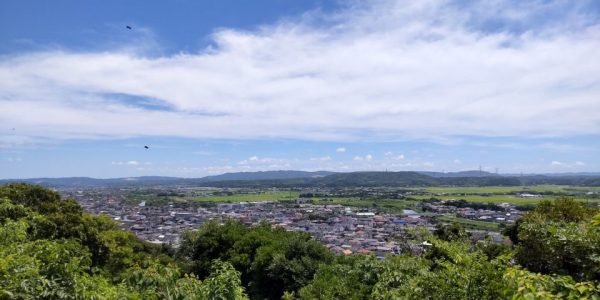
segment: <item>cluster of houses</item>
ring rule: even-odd
[[[516,205],[507,203],[502,203],[485,209],[469,207],[458,207],[452,204],[453,200],[445,200],[447,201],[433,202],[426,202],[421,205],[428,211],[468,219],[501,223],[512,224],[523,215],[523,211],[517,209]]]
[[[306,232],[322,242],[334,252],[347,255],[355,253],[373,253],[379,256],[392,253],[400,253],[400,248],[396,239],[403,235],[406,226],[413,226],[417,225],[432,226],[429,218],[420,216],[415,212],[407,210],[405,214],[401,215],[388,214],[371,210],[357,210],[353,208],[340,205],[318,205],[306,203],[299,199],[299,204],[292,205],[275,202],[258,202],[230,204],[220,204],[217,209],[221,217],[237,219],[249,225],[268,219],[273,225],[292,231]]]
[[[142,239],[154,243],[163,243],[177,246],[184,231],[197,229],[200,225],[209,220],[224,221],[228,219],[237,220],[251,226],[266,221],[277,227],[292,231],[306,232],[335,252],[340,254],[349,255],[355,253],[372,253],[380,257],[389,254],[397,254],[406,250],[407,244],[402,242],[407,228],[420,225],[433,231],[435,222],[430,215],[424,216],[412,210],[404,210],[402,214],[387,213],[371,209],[361,209],[338,205],[317,205],[301,199],[291,203],[274,201],[256,202],[222,203],[212,207],[200,207],[188,205],[181,206],[170,204],[158,206],[149,206],[142,202],[136,205],[125,204],[125,199],[119,191],[101,190],[89,190],[71,192],[68,196],[75,198],[90,213],[107,215],[120,223],[122,228],[132,232]],[[498,211],[459,208],[441,203],[426,203],[430,209],[443,214],[452,213],[466,218],[483,219],[489,218],[497,221],[512,222],[520,213],[508,205],[500,206]],[[417,251],[426,245],[407,245]]]

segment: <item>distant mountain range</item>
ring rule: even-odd
[[[269,180],[276,180],[306,178],[318,178],[333,174],[335,172],[323,171],[317,171],[313,172],[303,171],[294,171],[280,170],[277,171],[239,172],[196,178],[166,177],[162,176],[148,176],[119,178],[101,179],[86,177],[37,178],[21,179],[10,179],[0,180],[0,184],[11,182],[23,182],[48,186],[58,187],[97,186],[115,186],[138,185],[152,185],[191,184],[204,185],[211,182],[244,181]]]
[[[247,172],[243,172],[227,173],[219,175],[213,176],[209,176],[201,178],[207,181],[219,181],[242,180],[261,180],[284,179],[307,178],[315,178],[322,177],[330,175],[335,174],[334,172],[324,171],[309,172],[305,171],[280,170],[278,171],[269,171]]]
[[[502,175],[497,174],[484,171],[470,170],[470,171],[448,172],[428,172],[422,171],[418,172],[418,173],[432,177],[440,178],[453,177],[502,177]]]
[[[382,187],[386,186],[397,187],[432,186],[512,186],[546,184],[593,186],[600,186],[600,174],[596,173],[543,174],[511,175],[505,174],[501,175],[487,172],[477,171],[447,172],[414,172],[410,171],[392,172],[359,172],[339,173],[324,171],[308,172],[304,171],[283,170],[275,171],[226,173],[220,175],[197,178],[188,178],[151,176],[103,179],[83,177],[47,178],[15,179],[0,180],[0,184],[12,182],[24,182],[53,187],[94,187],[109,186],[116,187],[164,185],[231,187],[354,187],[358,186],[367,187]]]

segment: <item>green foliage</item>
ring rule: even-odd
[[[207,222],[197,231],[184,233],[179,253],[191,260],[191,271],[197,274],[206,274],[209,269],[207,262],[217,259],[229,262],[241,272],[243,285],[248,286],[251,296],[258,298],[280,299],[285,291],[293,292],[298,290],[312,279],[320,264],[331,262],[332,254],[321,244],[312,240],[308,234],[288,232],[280,228],[273,228],[265,223],[252,228],[247,227],[240,223],[231,220],[222,225],[215,222]]]
[[[40,212],[45,212],[52,209],[52,205],[60,201],[60,195],[41,186],[22,183],[12,183],[0,187],[0,198],[8,198],[15,204],[20,204]]]
[[[330,253],[320,244],[314,241],[310,240],[310,236],[303,234],[291,234],[280,229],[276,232],[276,238],[270,243],[257,249],[256,255],[251,267],[252,292],[257,295],[267,296],[272,299],[281,297],[284,291],[296,291],[308,283],[316,272],[320,264],[330,262],[332,258]]]
[[[412,256],[402,255],[404,256],[389,257],[381,263],[381,271],[379,272],[378,279],[369,298],[372,299],[388,299],[407,298],[413,295],[418,296],[417,292],[420,288],[418,286],[423,278],[427,277],[430,271],[430,261]]]
[[[523,218],[520,218],[513,224],[506,227],[502,230],[502,233],[509,238],[512,243],[516,245],[520,242],[518,235],[520,226],[523,222]]]
[[[534,299],[600,299],[600,213],[571,199],[562,198],[553,202],[543,202],[506,231],[515,244],[514,248],[493,243],[490,238],[473,244],[460,224],[437,225],[434,235],[423,227],[407,231],[401,245],[405,254],[378,259],[367,254],[336,258],[323,246],[304,233],[288,232],[265,223],[250,228],[234,220],[223,223],[208,222],[196,231],[185,233],[176,258],[168,247],[158,247],[139,240],[133,234],[119,230],[111,218],[86,214],[74,200],[61,200],[56,193],[40,187],[21,184],[13,184],[0,187],[0,299],[220,299],[235,300],[248,299],[246,289],[253,299]],[[424,251],[413,251],[411,246],[424,240],[432,242]]]
[[[164,248],[153,246],[138,239],[130,233],[116,229],[116,224],[110,218],[83,213],[80,206],[73,200],[61,200],[56,193],[39,187],[21,184],[13,184],[0,187],[0,204],[0,299],[221,299],[234,300],[247,299],[238,273],[230,264],[217,262],[212,265],[210,275],[204,282],[194,275],[182,274],[173,259],[161,253]]]
[[[469,236],[465,230],[463,226],[457,223],[453,223],[451,224],[437,224],[434,233],[439,239],[446,241],[453,241],[466,240]]]
[[[182,236],[182,241],[179,249],[179,253],[191,261],[190,270],[200,276],[204,276],[208,275],[210,268],[210,262],[215,259],[219,259],[232,262],[236,268],[249,268],[249,261],[248,257],[252,255],[256,248],[262,245],[260,240],[255,240],[251,241],[244,239],[247,230],[243,224],[237,222],[229,221],[222,227],[217,221],[208,221],[195,232],[193,231],[184,232]],[[239,242],[236,246],[236,242],[244,240],[246,243]]]
[[[567,197],[562,197],[552,201],[543,201],[538,204],[531,215],[532,218],[539,217],[547,221],[564,222],[580,222],[588,219],[593,216],[595,210],[582,203],[574,201],[573,198]]]
[[[31,214],[31,210],[28,209],[22,205],[14,205],[9,199],[5,198],[0,198],[0,224],[4,223],[8,220],[16,220],[27,216]]]
[[[89,253],[74,240],[38,240],[28,241],[27,236],[27,221],[20,220],[18,221],[9,221],[0,228],[0,237],[2,237],[2,247],[0,251],[0,289],[15,299],[26,299],[33,295],[39,295],[38,297],[44,299],[73,299],[77,293],[75,287],[78,280],[82,273],[88,271],[91,263]]]
[[[543,202],[521,219],[511,231],[516,237],[517,244],[515,250],[515,258],[519,264],[534,272],[540,272],[546,274],[559,274],[570,275],[578,280],[595,279],[600,279],[600,228],[593,226],[593,220],[594,210],[568,198],[564,198],[551,202]]]
[[[127,272],[125,283],[128,288],[133,291],[131,297],[137,299],[170,299],[174,300],[193,299],[238,300],[247,299],[239,277],[239,273],[229,264],[217,260],[212,263],[212,271],[209,277],[202,282],[199,278],[193,275],[185,275],[182,277],[178,268],[173,265],[164,265],[157,262],[151,262],[145,267],[135,267]]]
[[[355,255],[347,257],[338,257],[333,264],[323,264],[315,275],[312,282],[300,290],[300,298],[305,299],[366,299],[371,293],[374,285],[377,283],[379,276],[383,269],[383,262],[370,255]]]
[[[509,254],[511,249],[508,245],[495,243],[494,243],[489,235],[484,240],[478,241],[475,245],[479,251],[485,254],[488,258],[490,260],[500,257],[500,256]]]
[[[515,300],[542,299],[592,299],[596,300],[600,299],[600,284],[589,282],[576,282],[569,276],[552,276],[533,273],[526,270],[515,268],[509,268],[503,278],[507,282],[507,286],[505,287],[504,294]]]
[[[205,279],[200,289],[200,298],[204,299],[227,300],[236,300],[247,299],[245,292],[241,285],[240,273],[234,269],[232,265],[226,262],[222,262],[218,260],[214,260],[212,266],[212,271],[210,276]]]
[[[594,227],[600,227],[600,214],[598,214],[594,216],[591,222],[591,225]]]
[[[564,223],[547,221],[545,222],[526,222],[519,228],[519,236],[520,242],[516,248],[515,257],[520,264],[530,270],[547,274],[553,273],[570,275],[580,280],[600,278],[600,231],[586,223]]]
[[[502,276],[504,269],[504,264],[498,261],[489,261],[487,255],[475,250],[471,249],[469,244],[462,242],[454,242],[452,243],[440,241],[434,243],[432,248],[439,253],[444,253],[437,258],[434,258],[431,269],[433,274],[429,276],[425,276],[423,282],[423,290],[420,292],[422,296],[431,295],[445,295],[439,298],[448,299],[499,299],[502,283],[497,279]]]
[[[502,263],[488,260],[487,256],[477,250],[471,251],[465,241],[448,242],[435,240],[432,249],[428,250],[426,257],[417,257],[408,255],[392,256],[388,257],[384,260],[378,260],[371,256],[361,256],[339,259],[332,265],[323,265],[316,274],[314,280],[300,291],[301,299],[498,299],[504,286],[498,279],[502,277],[504,268]]]
[[[598,299],[600,285],[592,281],[577,282],[569,276],[535,274],[528,271],[510,266],[509,260],[511,252],[504,246],[494,246],[488,239],[473,245],[464,239],[452,239],[448,241],[432,239],[433,245],[420,257],[407,255],[391,256],[381,261],[360,256],[337,259],[332,265],[322,265],[312,282],[300,291],[300,298],[305,299]]]

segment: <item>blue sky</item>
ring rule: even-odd
[[[456,1],[442,0],[306,1],[284,0],[228,1],[178,1],[0,1],[0,178],[81,176],[110,177],[153,175],[196,177],[227,172],[288,169],[348,171],[369,170],[408,170],[455,171],[482,168],[503,173],[562,172],[600,172],[600,39],[600,4],[596,1]]]

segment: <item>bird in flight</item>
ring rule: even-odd
[[[144,146],[145,149],[149,149],[149,147],[148,146]]]
[[[128,25],[125,27],[130,30],[132,30],[132,27]]]

